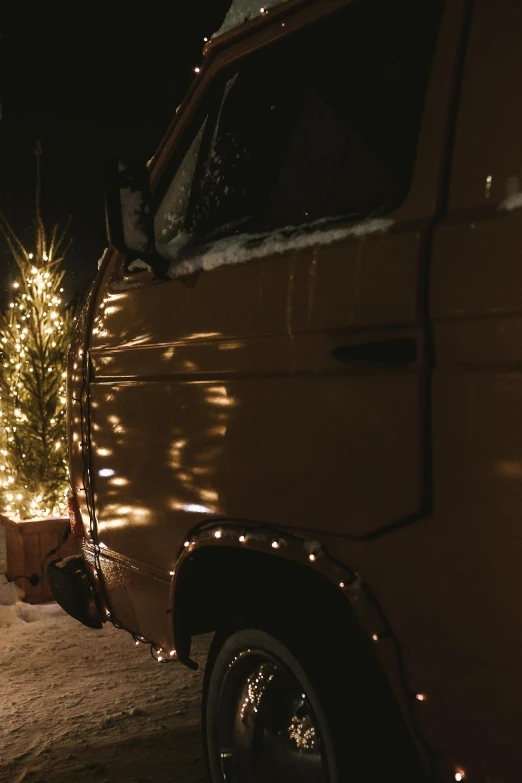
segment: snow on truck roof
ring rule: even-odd
[[[246,22],[263,15],[266,12],[275,7],[283,4],[286,0],[232,0],[229,10],[220,28],[216,31],[212,37],[213,39],[226,33]]]

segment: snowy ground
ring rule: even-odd
[[[85,628],[67,615],[55,604],[32,606],[20,602],[10,606],[0,605],[0,783],[13,783],[199,783],[206,780],[200,736],[200,701],[204,661],[210,638],[202,637],[195,640],[192,657],[200,664],[200,670],[193,672],[176,663],[160,664],[154,662],[145,646],[136,647],[130,635],[109,625],[100,631]]]

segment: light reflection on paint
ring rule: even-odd
[[[109,530],[111,529],[124,527],[126,525],[126,521],[121,519],[115,519],[113,520],[108,520],[101,522],[99,522],[98,527],[100,531],[105,530]]]
[[[119,486],[125,486],[129,484],[129,480],[123,477],[116,477],[111,479],[109,483],[112,485]]]
[[[96,450],[96,454],[103,457],[105,456],[109,456],[113,453],[112,449],[106,448],[100,448]]]
[[[100,520],[98,527],[100,531],[107,529],[122,527],[129,524],[137,526],[143,526],[149,524],[151,516],[151,511],[149,508],[137,506],[121,506],[113,503],[107,505],[104,511],[106,515],[105,519]]]
[[[169,504],[172,509],[177,510],[182,510],[191,513],[207,513],[211,514],[216,512],[214,510],[205,506],[191,503],[187,504],[181,503],[177,501],[173,501]]]
[[[199,466],[195,466],[197,467],[192,468],[192,473],[195,475],[208,475],[212,473],[213,471],[211,467]]]
[[[227,427],[223,425],[219,425],[208,430],[209,435],[225,436],[223,435],[225,435],[227,431]]]
[[[211,501],[217,502],[218,498],[218,493],[214,490],[208,490],[202,489],[199,493],[201,499],[206,501],[213,502]]]
[[[509,459],[505,460],[500,460],[496,465],[496,473],[506,478],[519,479],[522,477],[522,460],[518,459]]]
[[[209,332],[205,333],[201,332],[202,333],[195,333],[186,337],[187,340],[198,340],[217,337],[221,337],[221,332]]]
[[[217,396],[213,396],[209,395],[206,400],[211,404],[225,407],[226,406],[233,406],[235,403],[233,399],[229,398],[225,398]]]
[[[218,345],[218,349],[221,350],[234,350],[242,348],[245,344],[244,341],[240,341],[236,342],[229,342],[221,343]]]

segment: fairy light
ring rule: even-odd
[[[465,772],[462,768],[458,768],[455,770],[454,779],[457,781],[461,781],[465,780],[466,776]]]
[[[214,537],[218,539],[222,537],[222,531],[219,529],[214,532]]]
[[[415,697],[418,701],[422,702],[426,701],[427,698],[426,694],[422,693],[417,693],[415,696]]]
[[[36,252],[28,252],[21,241],[16,242],[12,253],[19,270],[18,279],[12,282],[12,300],[0,329],[1,363],[5,397],[1,401],[0,440],[5,447],[0,466],[0,514],[5,508],[12,519],[28,519],[36,517],[57,516],[66,513],[63,489],[67,481],[67,461],[65,457],[65,385],[57,386],[56,377],[63,377],[73,323],[72,315],[60,311],[61,303],[59,293],[62,274],[58,265],[57,243],[45,247],[38,243]],[[28,488],[28,481],[20,466],[20,454],[25,461],[34,430],[48,432],[41,459],[52,468],[48,472],[50,478],[42,478],[39,487],[37,482],[47,471],[37,462],[34,468],[36,490]],[[40,389],[46,400],[46,412],[42,415],[42,408],[28,390],[30,376],[32,388]],[[7,491],[12,497],[11,501],[7,497]],[[48,342],[46,334],[52,335]],[[35,341],[39,347],[35,351]]]
[[[280,547],[280,544],[278,540],[273,540],[271,544],[272,548],[277,549]]]

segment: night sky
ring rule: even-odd
[[[66,265],[65,289],[68,298],[83,297],[95,274],[98,259],[106,244],[104,217],[105,174],[108,155],[123,151],[144,160],[150,158],[194,76],[193,68],[202,61],[203,37],[211,35],[220,25],[231,0],[187,0],[183,3],[149,1],[140,5],[139,15],[128,10],[134,6],[118,1],[102,6],[73,4],[68,7],[57,3],[30,4],[19,0],[4,0],[0,14],[0,91],[2,113],[0,123],[0,208],[22,239],[30,241],[34,231],[35,145],[38,138],[42,145],[42,210],[46,226],[64,225],[72,215],[69,235],[73,241]],[[13,267],[6,244],[0,238],[0,307],[5,307]]]

